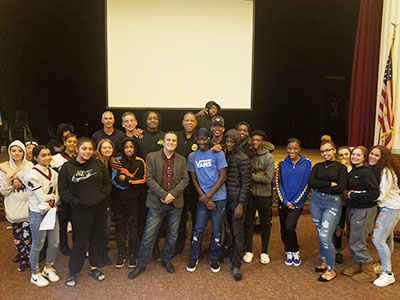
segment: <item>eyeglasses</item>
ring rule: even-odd
[[[321,155],[329,152],[333,150],[335,148],[332,148],[323,150],[320,151]]]

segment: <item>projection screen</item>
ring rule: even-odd
[[[106,21],[107,107],[115,108],[191,109],[204,107],[206,102],[212,100],[217,102],[225,109],[252,110],[252,84],[254,5],[253,1],[237,0],[106,0]]]

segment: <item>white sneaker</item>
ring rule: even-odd
[[[243,257],[244,262],[249,263],[251,263],[253,258],[253,253],[249,252],[246,252],[244,256]]]
[[[388,273],[384,272],[380,275],[380,277],[376,279],[373,283],[376,286],[380,287],[384,287],[394,283],[395,282],[395,278],[393,272],[390,276]]]
[[[59,276],[56,274],[56,270],[53,268],[48,268],[44,267],[44,268],[41,274],[43,274],[41,275],[47,279],[52,282],[56,282],[60,280]]]
[[[260,256],[260,261],[262,264],[266,264],[270,263],[270,260],[269,255],[265,253],[261,253]]]
[[[34,284],[39,287],[44,287],[48,285],[49,285],[49,281],[44,278],[41,273],[37,273],[39,274],[32,274],[31,277],[30,281]]]
[[[293,265],[297,267],[301,265],[302,262],[300,256],[299,251],[291,253],[293,254]]]
[[[286,252],[286,256],[285,263],[286,266],[292,266],[293,264],[293,256],[292,252]]]

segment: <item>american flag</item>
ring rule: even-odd
[[[380,127],[380,144],[381,144],[391,149],[392,140],[393,140],[392,134],[394,127],[393,96],[392,66],[392,51],[394,39],[393,40],[386,66],[383,83],[381,94],[379,98],[378,120]]]

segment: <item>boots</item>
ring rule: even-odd
[[[351,278],[354,280],[358,282],[365,283],[369,282],[373,282],[377,277],[377,276],[374,271],[373,264],[372,262],[368,264],[361,264],[361,273],[356,274]]]
[[[348,276],[352,276],[361,272],[361,264],[356,262],[353,258],[351,265],[346,268],[343,270],[342,274]]]

